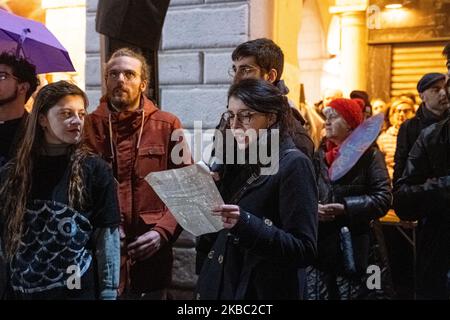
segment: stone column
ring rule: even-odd
[[[330,8],[330,13],[339,15],[341,23],[340,35],[341,51],[340,50],[342,89],[347,96],[353,90],[366,90],[367,84],[367,57],[368,53],[367,32],[365,17],[366,4],[335,6]]]

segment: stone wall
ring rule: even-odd
[[[101,87],[102,83],[101,70],[102,70],[100,54],[100,35],[95,30],[95,19],[98,0],[87,0],[86,3],[86,65],[85,73],[86,77],[85,85],[85,89],[89,99],[89,111],[93,111],[98,104],[101,94]]]
[[[226,93],[230,80],[227,71],[231,64],[231,53],[236,45],[248,39],[249,17],[247,1],[215,0],[172,0],[164,25],[159,56],[159,73],[162,108],[179,116],[185,128],[193,129],[193,121],[203,121],[203,125],[207,127],[214,127],[226,105]]]

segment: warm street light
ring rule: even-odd
[[[392,3],[394,4],[389,4],[385,5],[385,8],[388,9],[399,9],[403,7],[403,5],[399,3]]]

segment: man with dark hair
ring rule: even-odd
[[[98,107],[89,117],[91,127],[86,134],[89,145],[112,166],[114,175],[118,183],[117,189],[121,218],[121,271],[119,291],[119,298],[128,299],[165,299],[171,281],[173,260],[172,245],[182,230],[175,219],[144,178],[150,173],[183,166],[190,161],[190,155],[185,152],[179,158],[175,159],[172,151],[179,143],[183,143],[181,150],[186,151],[182,135],[173,136],[182,128],[179,119],[170,113],[159,110],[144,94],[149,80],[149,71],[145,58],[138,52],[128,48],[121,48],[114,52],[107,63],[105,73],[106,95],[102,98]],[[172,140],[179,136],[177,141]]]
[[[284,66],[284,55],[280,47],[271,40],[266,38],[260,38],[243,43],[236,47],[232,54],[232,59],[233,65],[229,72],[233,79],[233,84],[241,80],[250,78],[259,79],[263,79],[275,85],[284,95],[288,94],[289,90],[281,78]],[[292,115],[294,118],[294,136],[292,137],[298,149],[299,149],[309,157],[312,158],[314,151],[314,144],[304,127],[305,121],[303,117],[297,109],[291,104]]]
[[[230,71],[230,75],[233,76],[233,82],[235,83],[247,78],[260,78],[270,82],[277,86],[286,95],[289,91],[281,79],[284,66],[284,55],[280,47],[271,40],[264,38],[260,38],[243,43],[236,47],[232,54],[233,65]]]
[[[438,73],[427,73],[419,81],[417,85],[417,89],[422,100],[422,102],[414,117],[406,121],[400,126],[397,138],[397,146],[394,158],[395,165],[394,166],[393,183],[395,184],[402,175],[410,151],[421,131],[425,128],[446,118],[448,112],[448,108],[445,87],[445,75]]]
[[[18,137],[18,133],[27,115],[24,107],[26,103],[39,84],[35,66],[22,57],[17,58],[13,53],[3,52],[0,55],[0,168],[13,154],[14,145]]]
[[[446,300],[450,299],[450,161],[450,116],[445,120],[431,125],[423,130],[409,153],[403,174],[394,186],[394,207],[397,214],[402,220],[419,221],[419,226],[417,258],[417,298],[422,299],[441,299]]]
[[[14,154],[15,145],[19,136],[19,132],[23,127],[27,114],[25,108],[25,104],[37,87],[39,83],[36,74],[36,67],[23,58],[17,58],[14,54],[6,52],[1,52],[0,55],[0,169]],[[2,295],[5,285],[4,263],[0,244],[0,299]]]

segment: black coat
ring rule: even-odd
[[[419,296],[423,298],[434,298],[449,299],[450,288],[446,288],[447,282],[447,273],[450,268],[450,117],[423,130],[409,155],[402,178],[394,186],[394,207],[398,216],[404,220],[419,220],[420,226],[418,241],[417,266],[417,286]]]
[[[430,112],[426,110],[424,104],[422,103],[414,117],[405,121],[400,127],[398,132],[396,148],[394,159],[395,163],[394,166],[393,183],[395,184],[398,179],[402,177],[402,176],[409,153],[420,134],[423,129],[439,121],[439,119],[434,117]]]
[[[16,146],[19,142],[28,114],[26,111],[21,118],[10,120],[0,124],[0,167],[7,163],[15,154],[16,150]]]
[[[208,236],[200,238],[197,247],[198,253],[206,257],[201,269],[196,291],[196,299],[301,299],[305,285],[304,268],[312,263],[316,255],[317,225],[317,189],[311,161],[290,142],[280,145],[280,160],[278,173],[272,175],[260,176],[242,193],[235,203],[239,205],[241,212],[240,219],[235,227],[229,230],[225,229],[216,234],[216,239],[209,253]]]
[[[294,120],[294,124],[295,128],[292,133],[292,137],[294,141],[295,147],[296,147],[305,154],[308,158],[312,159],[314,155],[314,144],[306,129],[303,126],[299,120]]]
[[[337,181],[331,183],[328,173],[328,165],[325,159],[325,147],[323,143],[315,157],[314,161],[319,191],[319,199],[321,204],[336,203],[344,204],[346,213],[332,222],[319,222],[318,258],[316,267],[321,271],[343,274],[343,259],[340,249],[339,231],[343,226],[347,226],[351,232],[355,263],[359,273],[365,273],[368,264],[369,246],[370,222],[385,215],[389,209],[392,200],[390,182],[383,155],[377,148],[371,147],[365,152],[351,170]]]

